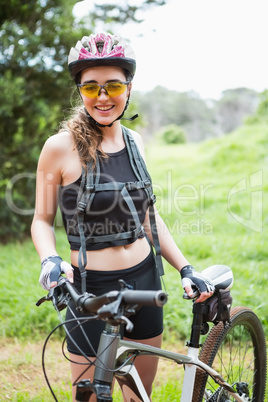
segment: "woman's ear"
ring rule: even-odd
[[[128,87],[127,96],[129,97],[131,93],[132,85],[131,81],[130,84],[129,82],[127,89]]]

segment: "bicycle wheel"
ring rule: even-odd
[[[222,322],[212,328],[203,346],[199,356],[200,360],[212,367],[231,385],[233,386],[240,395],[246,394],[249,402],[263,402],[265,395],[266,373],[266,344],[262,326],[258,318],[250,309],[243,307],[237,307],[231,310],[230,319],[230,323],[224,327]],[[202,370],[197,368],[193,398],[193,402],[225,402],[236,401],[233,397]]]

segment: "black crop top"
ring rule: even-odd
[[[120,191],[116,189],[112,191],[100,191],[96,192],[89,211],[85,210],[83,222],[83,226],[85,238],[87,239],[93,236],[99,236],[122,233],[131,231],[135,229],[135,225],[132,214]],[[65,229],[68,236],[71,250],[79,250],[81,243],[78,241],[72,241],[73,236],[77,238],[79,235],[77,213],[77,199],[81,181],[81,176],[77,181],[65,186],[60,186],[59,203]],[[120,151],[115,153],[109,154],[107,159],[99,157],[100,167],[100,175],[99,184],[118,182],[124,183],[131,182],[137,182],[137,178],[131,166],[128,153],[126,147]],[[146,212],[148,208],[149,204],[148,198],[144,189],[131,189],[129,193],[134,204],[141,224],[144,222]],[[86,250],[92,250],[103,249],[109,247],[130,244],[140,237],[145,237],[142,230],[136,237],[121,239],[114,239],[110,241],[86,243]]]

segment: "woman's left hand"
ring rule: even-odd
[[[194,301],[198,302],[202,302],[213,295],[215,288],[212,282],[207,278],[206,278],[196,271],[191,265],[186,265],[188,266],[183,267],[180,272],[182,281],[182,285],[187,294],[189,298],[193,298],[194,291],[193,290],[193,286],[197,289],[199,293],[199,297]]]

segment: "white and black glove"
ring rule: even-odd
[[[67,262],[62,260],[61,256],[53,255],[55,256],[50,256],[41,262],[41,271],[39,279],[39,282],[45,290],[50,291],[51,283],[55,282],[55,286],[59,278],[61,273],[65,273],[70,282],[73,282],[73,269],[71,265]]]
[[[188,265],[184,267],[180,270],[182,286],[185,290],[186,287],[191,287],[193,291],[197,289],[199,293],[206,292],[214,292],[215,288],[213,284],[210,280],[199,273],[190,265]],[[194,293],[191,297],[195,297]]]

